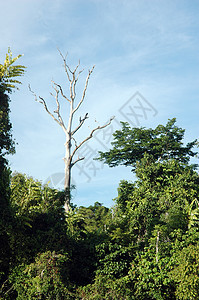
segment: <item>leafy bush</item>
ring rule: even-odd
[[[173,262],[174,264],[173,269],[170,273],[171,279],[172,277],[176,284],[176,298],[179,299],[187,300],[192,299],[199,299],[199,245],[189,245],[188,247],[184,248],[181,250],[176,252],[173,257]]]
[[[68,280],[68,266],[69,260],[67,254],[57,254],[53,252],[48,251],[39,255],[38,255],[34,262],[29,265],[22,265],[18,267],[14,270],[12,274],[11,279],[13,286],[17,293],[16,299],[22,300],[25,299],[53,299],[73,299],[73,294],[69,290],[71,287]]]

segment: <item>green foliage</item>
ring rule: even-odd
[[[11,131],[12,127],[9,117],[10,110],[9,107],[9,102],[10,100],[6,92],[11,92],[11,89],[16,87],[15,84],[20,82],[14,78],[22,75],[24,72],[24,66],[12,66],[15,62],[20,56],[13,58],[10,49],[8,49],[8,54],[6,54],[6,58],[4,64],[0,64],[0,285],[5,281],[9,271],[11,263],[11,241],[13,237],[13,228],[15,224],[14,219],[14,214],[10,204],[10,171],[7,166],[7,161],[5,158],[6,155],[15,153],[14,144]]]
[[[112,278],[120,278],[126,274],[127,274],[131,259],[132,259],[132,250],[130,246],[129,247],[125,247],[121,245],[115,244],[117,243],[113,243],[109,242],[100,244],[96,247],[97,255],[97,256],[99,260],[98,264],[98,268],[96,272],[97,275],[101,275]]]
[[[0,298],[5,299],[85,299],[162,300],[199,299],[199,270],[198,266],[199,256],[199,176],[194,167],[188,164],[190,157],[196,154],[192,151],[195,141],[183,147],[182,139],[185,131],[175,125],[175,118],[165,126],[159,125],[155,130],[149,129],[132,129],[125,123],[122,132],[115,132],[115,154],[110,150],[109,163],[115,165],[122,163],[133,167],[137,178],[134,182],[121,181],[118,190],[118,196],[115,200],[115,206],[110,210],[98,202],[88,207],[73,207],[65,216],[64,209],[64,193],[48,187],[30,177],[20,174],[14,174],[9,187],[9,172],[5,163],[1,170],[4,175],[0,177],[0,189],[5,201],[0,202],[2,210],[0,224],[3,234],[1,238],[3,242],[2,253],[0,264],[2,272]],[[122,157],[116,150],[121,149]]]
[[[126,209],[128,200],[129,200],[133,191],[135,187],[134,184],[125,180],[122,180],[119,184],[118,192],[118,196],[116,200],[117,200],[117,209],[119,209],[124,213]]]
[[[185,130],[181,129],[175,125],[176,119],[170,119],[166,125],[167,126],[159,125],[154,129],[138,128],[130,128],[129,123],[121,122],[122,126],[122,130],[117,130],[113,135],[115,140],[112,142],[113,148],[107,152],[99,152],[100,156],[98,159],[105,162],[111,167],[120,165],[130,166],[135,169],[137,160],[138,162],[143,158],[145,153],[149,154],[154,161],[161,161],[170,159],[174,159],[181,162],[187,163],[191,157],[195,156],[197,154],[191,150],[192,148],[197,145],[197,140],[187,144],[185,147],[182,142]]]
[[[10,178],[10,172],[5,163],[5,159],[3,159],[0,155],[0,284],[3,283],[7,276],[9,271],[10,261],[11,250],[10,245],[10,240],[12,235],[13,219],[13,212],[10,206],[10,198],[9,200],[10,194],[9,184]]]
[[[96,254],[96,246],[106,240],[108,235],[107,230],[110,218],[110,214],[109,209],[105,207],[101,204],[97,202],[94,206],[74,208],[67,214],[66,219],[67,229],[67,233],[71,240],[72,245],[71,254],[71,260],[70,279],[74,284],[81,285],[85,285],[92,281],[94,277],[94,273],[96,269],[96,263],[97,259]],[[81,268],[79,267],[81,264]]]
[[[16,215],[28,215],[29,217],[33,216],[38,213],[45,213],[50,210],[60,209],[64,202],[63,196],[58,190],[52,189],[46,185],[44,187],[40,182],[35,180],[32,178],[25,175],[19,173],[15,173],[12,177],[11,184],[11,202],[13,207],[16,211]]]
[[[67,247],[68,238],[66,234],[67,227],[65,222],[64,207],[63,209],[64,199],[64,193],[58,191],[42,185],[40,182],[21,174],[16,174],[12,177],[11,184],[11,206],[15,213],[16,225],[14,229],[15,233],[15,237],[12,242],[12,245],[16,261],[19,262],[29,263],[38,252],[44,252],[48,250],[57,251],[61,249],[65,250]]]
[[[96,232],[94,231],[102,232],[106,232],[107,229],[110,223],[111,217],[110,210],[102,205],[101,203],[97,202],[95,202],[93,206],[91,204],[88,208],[81,206],[78,209],[78,214],[79,214],[84,217],[84,224],[83,226],[87,232]]]
[[[129,280],[128,276],[120,278],[115,280],[111,279],[110,278],[103,275],[100,275],[95,278],[95,282],[84,287],[78,288],[77,293],[77,297],[78,295],[80,299],[90,300],[94,300],[92,299],[99,300],[103,299],[112,300],[118,299],[125,300],[134,300],[138,299],[134,297],[133,291],[130,287],[129,284]]]
[[[175,294],[177,299],[181,299],[185,300],[192,299],[199,299],[199,244],[195,245],[190,245],[178,251],[175,252],[173,256],[173,264],[172,269],[169,274],[173,280],[176,284],[176,290]]]
[[[196,155],[191,149],[196,145],[196,141],[183,146],[182,142],[184,130],[175,126],[175,119],[168,121],[166,126],[159,125],[155,130],[140,128],[130,129],[127,123],[123,123],[123,129],[114,133],[113,149],[108,152],[100,153],[100,159],[111,166],[122,164],[132,166],[137,177],[136,182],[121,181],[118,191],[118,196],[115,200],[116,204],[113,210],[113,220],[109,227],[108,233],[114,246],[110,253],[106,250],[103,257],[98,254],[99,261],[95,281],[83,290],[86,299],[90,299],[89,293],[98,299],[114,299],[112,295],[119,280],[121,285],[117,292],[121,299],[198,299],[198,271],[197,259],[199,226],[198,219],[199,177],[193,166],[188,166],[189,158]],[[128,255],[122,259],[114,248],[121,245],[121,253],[127,249]],[[123,269],[123,262],[127,264]],[[191,253],[188,258],[189,248]],[[191,267],[191,260],[194,265]],[[122,270],[118,274],[117,270]],[[120,291],[126,291],[121,294]]]
[[[71,245],[70,260],[71,260],[70,267],[69,275],[70,281],[73,285],[78,286],[83,286],[89,284],[94,278],[94,273],[96,269],[96,257],[95,248],[96,240],[91,238],[74,241],[70,241]]]
[[[10,48],[8,48],[8,52],[6,55],[5,59],[4,64],[0,64],[0,90],[5,91],[11,92],[11,90],[17,88],[16,84],[21,84],[21,82],[15,78],[23,75],[25,71],[25,66],[19,65],[14,65],[14,63],[23,55],[18,55],[18,56],[13,58],[12,55]]]
[[[53,299],[74,299],[72,293],[68,289],[69,285],[68,278],[68,268],[69,260],[67,254],[58,254],[54,252],[48,251],[37,256],[34,262],[29,265],[22,265],[18,267],[14,270],[10,280],[13,281],[13,288],[17,291],[17,295],[16,299]]]
[[[0,91],[0,154],[2,157],[8,154],[13,154],[14,152],[14,141],[12,140],[12,136],[11,132],[12,126],[9,119],[9,111],[10,113],[9,104],[9,97],[4,93]]]
[[[170,160],[160,163],[151,163],[147,155],[142,159],[137,166],[136,172],[138,179],[134,184],[122,182],[116,202],[119,201],[117,208],[119,213],[116,214],[116,221],[123,230],[122,232],[123,238],[126,230],[126,235],[129,234],[130,239],[137,243],[141,246],[146,244],[152,235],[155,225],[163,226],[168,235],[173,229],[180,228],[186,231],[188,227],[190,211],[190,206],[193,201],[199,194],[199,176],[191,167],[185,166],[174,160]],[[121,206],[121,198],[125,198],[129,187],[129,193],[122,211],[118,210]],[[116,227],[114,228],[116,234],[117,234]],[[126,210],[124,211],[124,206],[126,206]],[[122,224],[126,225],[121,227]]]
[[[12,210],[10,204],[10,170],[8,169],[7,162],[5,156],[14,152],[14,143],[12,139],[11,130],[11,124],[9,118],[9,97],[4,93],[0,89],[0,284],[4,281],[7,275],[9,270],[10,260],[10,241],[12,234],[13,219],[13,215]]]
[[[69,211],[66,216],[67,230],[67,234],[72,238],[76,240],[77,240],[81,239],[82,235],[86,232],[83,227],[82,225],[84,224],[84,215],[79,212],[77,208],[74,208]]]
[[[188,204],[188,216],[189,222],[188,226],[190,229],[193,225],[194,226],[198,227],[199,225],[199,202],[195,197],[189,206]]]

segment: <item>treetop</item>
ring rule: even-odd
[[[141,160],[144,156],[145,152],[146,153],[153,157],[154,162],[159,160],[159,162],[170,159],[175,159],[182,163],[188,163],[191,157],[195,157],[197,153],[192,150],[197,144],[197,139],[185,145],[183,143],[184,134],[185,130],[175,125],[177,119],[173,118],[174,119],[169,119],[166,125],[159,125],[154,129],[151,128],[147,129],[143,127],[139,128],[131,128],[127,122],[121,122],[122,126],[122,130],[117,130],[113,135],[114,139],[112,143],[113,148],[106,152],[99,152],[100,156],[99,156],[98,160],[103,161],[111,167],[121,165],[132,166],[135,170],[136,162]]]

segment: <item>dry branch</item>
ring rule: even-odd
[[[72,136],[80,129],[83,124],[84,124],[85,120],[89,118],[88,115],[88,114],[87,112],[82,120],[80,116],[80,123],[79,124],[71,133]]]
[[[64,98],[70,103],[71,103],[70,99],[67,99],[69,98],[64,95],[64,94],[61,86],[53,81],[52,81],[54,85],[56,85],[59,89],[63,98]]]
[[[106,124],[102,126],[99,126],[93,129],[88,137],[86,138],[77,146],[76,147],[73,151],[71,155],[71,162],[73,158],[78,149],[86,142],[93,137],[94,132],[98,130],[100,130],[110,125],[112,121],[114,118],[113,116],[112,118],[110,118],[109,122]]]
[[[81,158],[78,157],[75,161],[71,163],[71,167],[72,167],[78,162],[85,159],[85,157],[81,157]]]
[[[66,132],[66,129],[63,121],[58,111],[56,111],[54,112],[58,114],[58,119],[50,112],[46,103],[46,102],[43,97],[39,96],[40,101],[39,99],[38,101],[37,95],[31,90],[30,84],[29,87],[30,92],[34,95],[35,99],[35,101],[36,101],[42,104],[44,107],[46,111],[53,119],[55,121],[63,128],[64,132]]]
[[[78,110],[80,106],[84,100],[86,93],[87,88],[89,80],[90,77],[93,71],[95,66],[93,66],[91,70],[90,69],[86,80],[86,81],[82,96],[82,97],[75,109],[73,111],[73,115],[77,109]]]

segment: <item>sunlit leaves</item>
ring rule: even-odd
[[[22,82],[17,79],[16,78],[21,76],[24,75],[25,70],[25,66],[21,65],[14,65],[14,63],[23,55],[19,55],[13,58],[10,48],[8,48],[8,52],[6,55],[5,60],[3,64],[0,64],[0,87],[3,91],[7,90],[5,91],[11,92],[12,89],[18,89],[17,84],[22,84],[20,83]]]
[[[37,181],[32,178],[22,174],[17,173],[13,175],[11,182],[11,202],[13,207],[16,211],[16,215],[25,215],[30,216],[36,213],[44,213],[53,207],[60,205],[58,197],[58,191],[52,189],[47,186],[42,186],[41,182]]]
[[[188,216],[189,222],[188,226],[190,229],[193,225],[194,226],[199,228],[199,199],[198,201],[195,197],[193,200],[187,208],[188,208]]]
[[[173,257],[173,267],[170,273],[171,278],[176,282],[176,298],[179,299],[187,300],[192,299],[199,299],[199,245],[188,245],[190,246],[186,247],[181,250],[176,252]]]
[[[22,265],[14,270],[11,280],[13,279],[13,285],[16,290],[18,294],[17,300],[18,299],[73,299],[72,294],[68,290],[66,286],[68,283],[68,272],[67,265],[69,260],[67,254],[58,254],[54,251],[48,251],[37,256],[34,262],[28,265]]]

